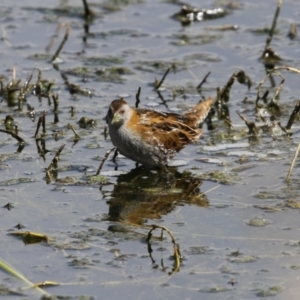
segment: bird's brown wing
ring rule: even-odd
[[[174,113],[165,113],[153,110],[141,109],[135,111],[137,115],[131,118],[131,125],[138,134],[142,137],[145,142],[150,144],[154,146],[154,147],[158,147],[167,151],[178,152],[187,144],[198,139],[202,133],[201,129],[194,129],[189,126],[185,123],[186,118]]]

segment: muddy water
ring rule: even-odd
[[[222,7],[228,10],[227,16],[184,26],[174,16],[182,7],[175,1],[149,1],[95,1],[91,7],[95,15],[86,28],[81,3],[73,1],[3,1],[0,11],[2,41],[0,45],[0,72],[4,86],[11,82],[15,68],[15,81],[21,80],[21,87],[35,68],[42,71],[42,79],[52,83],[51,92],[59,95],[59,108],[55,113],[53,102],[45,98],[39,99],[28,90],[22,109],[18,105],[18,90],[10,97],[4,95],[0,108],[0,120],[12,115],[20,138],[25,139],[25,147],[20,151],[17,139],[1,132],[0,137],[0,199],[2,208],[0,212],[1,258],[33,282],[54,281],[60,285],[44,289],[50,295],[91,299],[109,298],[135,299],[260,299],[269,295],[276,299],[298,299],[299,261],[299,171],[297,162],[288,184],[285,179],[299,140],[299,120],[295,120],[289,137],[276,125],[279,120],[284,127],[298,99],[299,74],[282,72],[285,82],[278,98],[279,110],[271,110],[261,101],[265,122],[254,113],[258,83],[265,77],[265,68],[260,59],[276,7],[276,1],[239,1],[236,9],[229,8],[222,2],[201,1],[202,8]],[[175,167],[167,177],[154,171],[147,173],[135,168],[135,163],[123,157],[117,158],[117,166],[109,159],[104,165],[99,183],[93,176],[105,154],[113,146],[106,135],[104,117],[111,101],[122,95],[134,107],[136,90],[141,87],[140,106],[180,112],[196,103],[202,97],[215,96],[217,87],[224,88],[232,73],[243,69],[253,82],[251,88],[235,82],[223,111],[227,111],[231,126],[215,113],[213,119],[214,131],[203,127],[204,133],[198,144],[188,146],[176,156]],[[282,59],[278,64],[300,68],[298,57],[299,39],[290,40],[287,36],[291,23],[297,23],[299,10],[296,1],[283,1],[271,47]],[[40,298],[39,291],[25,289],[26,284],[2,271],[0,278],[12,299]],[[154,231],[151,257],[145,240],[152,224],[168,227],[180,247],[182,258],[180,268],[174,271],[173,246],[167,233],[159,240],[160,230]],[[24,226],[20,231],[33,231],[47,235],[50,242],[27,245],[9,233],[18,231],[16,224]],[[70,35],[59,56],[59,64],[54,68],[50,61],[65,33],[67,25],[70,29]],[[46,136],[37,142],[34,137],[38,120],[46,110]],[[160,98],[153,87],[154,79],[160,80],[167,68],[176,65],[176,72],[170,72],[162,86]],[[249,137],[247,127],[236,111],[261,128],[256,138]],[[57,168],[47,177],[45,172],[62,143],[66,144],[60,155]],[[268,102],[272,98],[281,78],[275,77],[275,87],[267,80],[262,90],[269,89]],[[75,95],[71,95],[63,75],[67,76],[68,82],[80,87]],[[210,75],[199,92],[196,87],[210,70]],[[237,25],[238,30],[219,30],[224,25]],[[84,126],[77,123],[83,117],[93,120]],[[36,111],[35,117],[30,119],[27,104]],[[81,138],[76,143],[69,123]],[[33,73],[31,84],[37,83],[38,70]],[[190,1],[190,5],[199,6],[198,1]],[[12,205],[10,210],[4,207],[8,202]]]

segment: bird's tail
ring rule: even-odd
[[[215,99],[211,97],[201,102],[200,102],[192,108],[185,112],[183,115],[186,119],[186,124],[192,128],[198,128],[200,124],[204,121],[208,114],[211,108],[215,101]]]

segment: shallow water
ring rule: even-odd
[[[59,94],[59,111],[55,114],[46,97],[41,100],[29,93],[21,111],[17,99],[8,103],[6,98],[1,102],[0,120],[12,115],[26,146],[17,154],[18,142],[13,137],[0,132],[0,202],[0,232],[2,244],[0,258],[10,264],[32,282],[55,281],[61,285],[44,289],[51,295],[78,298],[84,295],[88,299],[112,298],[135,299],[260,299],[269,295],[274,299],[298,299],[299,289],[299,171],[297,162],[288,184],[285,179],[299,140],[299,119],[292,126],[292,136],[285,136],[278,127],[260,132],[257,139],[249,138],[246,126],[236,112],[261,125],[263,121],[255,116],[255,103],[258,83],[265,77],[265,68],[260,60],[267,36],[253,31],[271,27],[277,1],[243,1],[225,17],[184,26],[171,17],[181,9],[174,1],[127,1],[95,2],[91,7],[96,16],[89,24],[89,34],[85,34],[82,2],[70,1],[3,1],[0,12],[2,38],[0,75],[5,76],[4,85],[11,81],[13,67],[22,84],[34,68],[43,70],[42,78],[54,83],[52,91]],[[179,112],[193,105],[202,97],[216,96],[216,88],[225,86],[232,73],[242,69],[250,77],[253,84],[249,92],[246,85],[234,83],[227,106],[233,129],[215,116],[213,122],[215,129],[210,132],[205,124],[199,144],[186,146],[176,157],[177,171],[166,177],[154,172],[140,175],[133,162],[123,157],[117,158],[118,170],[110,159],[104,165],[102,173],[106,182],[100,185],[87,176],[95,174],[102,159],[112,145],[104,133],[106,111],[111,101],[122,95],[134,107],[136,90],[141,87],[140,106]],[[298,2],[290,0],[283,3],[271,46],[283,59],[280,64],[299,68],[299,38],[292,40],[286,37],[291,23],[296,23],[299,17]],[[285,81],[279,97],[280,112],[273,113],[282,125],[286,124],[298,98],[299,75],[282,71]],[[165,226],[174,234],[183,258],[179,271],[171,273],[174,266],[172,242],[166,233],[163,242],[153,238],[153,262],[149,256],[146,238],[152,224]],[[2,271],[0,279],[5,286],[24,295],[11,295],[10,299],[40,298],[39,291],[22,289],[26,284]],[[20,222],[25,227],[21,230],[39,232],[50,237],[49,243],[27,245],[10,234]],[[46,116],[45,161],[39,154],[34,137],[38,120],[45,110]],[[56,70],[50,61],[65,33],[65,26],[56,34],[58,24],[70,26],[70,35],[59,57],[62,61]],[[57,176],[48,185],[45,171],[58,149],[65,142],[65,147],[60,155]],[[155,78],[159,80],[173,62],[178,72],[168,74],[161,91],[164,101],[159,98],[152,84]],[[92,97],[82,94],[70,95],[60,73],[66,73],[69,82],[92,92]],[[78,122],[83,116],[95,120],[95,125],[80,129]],[[269,100],[281,80],[275,76],[276,87],[271,87],[269,80],[263,85],[270,90]],[[33,122],[28,115],[26,103],[35,108],[36,115]],[[199,94],[196,87],[210,70],[210,75]],[[224,25],[238,25],[238,30],[212,30]],[[204,9],[224,4],[201,1]],[[67,124],[73,126],[80,138],[77,144],[73,142],[74,134]],[[45,49],[53,37],[54,43],[47,54]],[[32,83],[36,82],[38,72],[34,71]],[[57,141],[53,134],[60,131],[61,135]],[[9,210],[3,207],[8,203],[14,206]],[[190,1],[190,5],[199,6],[198,1]],[[153,235],[160,236],[160,231],[156,230]],[[69,111],[75,107],[74,115]]]

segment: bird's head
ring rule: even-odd
[[[131,113],[131,109],[129,105],[125,102],[123,98],[121,98],[111,102],[109,109],[105,118],[106,121],[108,125],[115,126],[120,126],[124,124],[130,117]]]

